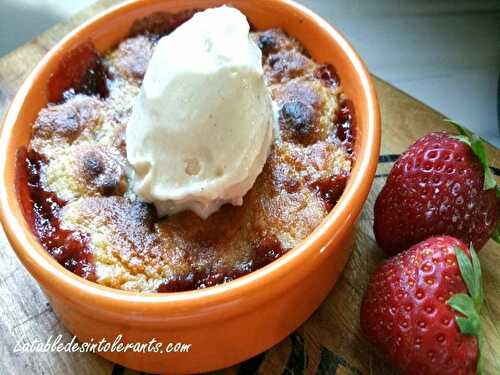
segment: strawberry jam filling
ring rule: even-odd
[[[97,95],[104,98],[108,96],[109,91],[107,85],[107,80],[108,74],[103,64],[100,53],[96,50],[92,42],[87,41],[68,52],[62,59],[58,67],[48,82],[48,96],[49,102],[56,103],[63,101],[72,95],[80,93],[90,95]]]
[[[336,135],[338,139],[345,148],[348,153],[351,154],[353,153],[354,139],[355,135],[354,132],[355,128],[354,123],[353,108],[351,100],[344,100],[341,104],[341,106],[337,114],[336,122],[338,126]]]
[[[275,260],[285,253],[284,249],[276,236],[272,235],[263,238],[254,245],[254,256],[242,266],[229,272],[214,272],[192,271],[188,275],[181,277],[178,276],[160,285],[157,292],[176,292],[204,288],[231,281],[263,267]]]
[[[62,265],[70,271],[86,279],[95,280],[95,271],[92,259],[92,253],[87,245],[88,241],[85,235],[78,232],[61,229],[60,213],[66,202],[57,197],[55,193],[44,190],[41,181],[41,171],[47,163],[43,156],[32,150],[28,151],[24,148],[19,151],[17,163],[17,174],[18,194],[24,210],[25,215],[33,231],[37,236],[45,249]]]

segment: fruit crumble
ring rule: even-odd
[[[281,256],[309,235],[321,222],[340,198],[350,173],[353,160],[354,125],[352,107],[343,92],[332,66],[315,63],[298,42],[280,30],[252,31],[251,36],[262,51],[265,79],[279,114],[279,128],[263,171],[239,207],[226,205],[205,220],[188,211],[161,219],[157,218],[154,208],[137,197],[130,186],[131,170],[126,158],[125,131],[134,99],[138,93],[150,58],[158,40],[189,18],[193,12],[174,14],[156,13],[133,24],[129,36],[112,50],[102,55],[89,42],[75,48],[66,55],[48,84],[49,105],[41,110],[33,126],[32,138],[27,148],[19,153],[18,189],[26,216],[45,249],[65,268],[87,279],[109,287],[138,292],[174,292],[204,288],[232,280],[262,267]]]

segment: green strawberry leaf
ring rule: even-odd
[[[476,309],[479,315],[480,311],[481,313],[481,308],[484,301],[484,291],[482,283],[482,272],[478,255],[471,242],[470,248],[474,278],[474,282],[476,290],[476,299],[474,300]]]
[[[492,239],[498,243],[500,243],[500,221],[498,221],[497,224],[496,228],[492,236]]]
[[[447,302],[451,308],[461,314],[456,316],[455,320],[462,334],[476,336],[478,344],[477,374],[482,374],[483,367],[482,354],[481,356],[483,339],[481,331],[481,323],[480,314],[481,308],[484,298],[482,283],[482,273],[479,259],[475,250],[471,244],[470,249],[471,258],[463,250],[458,247],[454,247],[457,260],[461,274],[469,294],[463,293],[458,293],[450,297]]]
[[[459,312],[465,316],[465,317],[469,318],[477,314],[474,302],[471,297],[467,294],[463,293],[458,293],[449,298],[448,303],[455,311]],[[469,333],[465,333],[473,335],[476,331]]]
[[[455,126],[460,135],[454,137],[470,146],[473,152],[478,158],[481,162],[483,166],[484,170],[484,190],[492,189],[497,187],[496,179],[495,179],[494,175],[489,166],[489,162],[485,147],[482,139],[475,134],[454,121],[449,119],[443,120]]]
[[[480,288],[477,281],[478,278],[472,263],[470,259],[463,250],[458,247],[454,248],[461,275],[466,285],[468,291],[476,307],[480,299],[479,292]]]
[[[455,126],[457,130],[460,134],[461,135],[467,138],[467,142],[470,142],[471,134],[471,132],[467,129],[456,122],[450,119],[445,119],[444,121],[449,123]]]
[[[477,314],[470,317],[465,318],[465,317],[458,316],[456,317],[456,321],[462,334],[466,335],[477,336],[477,332],[479,332],[480,326],[480,320],[478,315]]]
[[[470,146],[471,146],[471,144],[470,140],[467,136],[463,135],[455,135],[451,137],[455,139],[456,139]]]
[[[495,177],[490,167],[485,167],[484,186],[484,190],[496,189],[497,185]]]

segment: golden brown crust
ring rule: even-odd
[[[104,196],[117,195],[123,195],[127,189],[127,183],[124,171],[124,168],[114,155],[105,148],[101,146],[89,147],[82,149],[78,159],[78,172],[82,177],[88,189],[93,190]]]
[[[140,35],[135,37],[127,39],[120,43],[118,47],[108,58],[109,65],[108,66],[111,74],[117,74],[122,76],[129,80],[135,81],[138,80],[142,80],[146,71],[153,49],[153,43],[150,38],[143,35]]]
[[[270,84],[282,83],[298,77],[303,76],[312,72],[316,65],[309,59],[302,54],[295,50],[291,50],[289,51],[282,51],[269,55],[266,61],[265,68],[265,73]]]
[[[51,105],[41,110],[33,126],[33,136],[45,139],[56,138],[60,138],[67,142],[71,143],[80,135],[84,128],[88,129],[96,126],[99,120],[101,102],[96,98],[83,95],[77,95],[62,104],[56,105]]]
[[[42,154],[49,161],[42,174],[47,188],[69,202],[62,211],[62,228],[82,233],[89,238],[88,246],[93,252],[97,282],[116,288],[145,292],[182,290],[209,286],[230,280],[263,266],[293,247],[310,234],[326,215],[341,193],[351,167],[351,156],[337,140],[336,116],[342,91],[328,75],[328,69],[313,62],[298,43],[278,29],[251,34],[263,52],[265,78],[279,112],[280,133],[276,138],[264,169],[240,207],[227,205],[204,221],[191,212],[184,212],[161,220],[157,219],[153,209],[137,199],[129,187],[124,134],[130,109],[154,46],[154,38],[139,35],[126,40],[106,56],[105,63],[113,77],[108,98],[77,96],[60,105],[42,110],[34,127],[31,147]]]
[[[263,31],[255,32],[251,35],[253,39],[261,50],[263,56],[264,62],[269,55],[277,52],[282,51],[294,50],[300,53],[304,53],[305,52],[300,44],[294,39],[287,36],[282,30],[278,29],[270,29]]]

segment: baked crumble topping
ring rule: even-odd
[[[132,171],[127,162],[124,136],[128,118],[156,42],[192,15],[186,12],[175,15],[156,13],[134,24],[128,37],[115,48],[102,56],[88,43],[70,52],[64,62],[67,68],[63,74],[56,72],[49,83],[49,96],[54,102],[41,110],[33,126],[32,138],[26,151],[20,154],[21,165],[18,189],[28,218],[45,248],[66,268],[88,279],[110,287],[139,292],[172,292],[206,287],[229,281],[264,266],[295,246],[313,231],[333,207],[341,195],[350,172],[353,156],[353,128],[352,109],[331,66],[315,63],[296,40],[277,29],[251,33],[262,52],[265,78],[279,112],[279,134],[275,139],[265,167],[240,207],[226,205],[205,220],[188,211],[159,220],[152,207],[135,196],[129,183]]]

